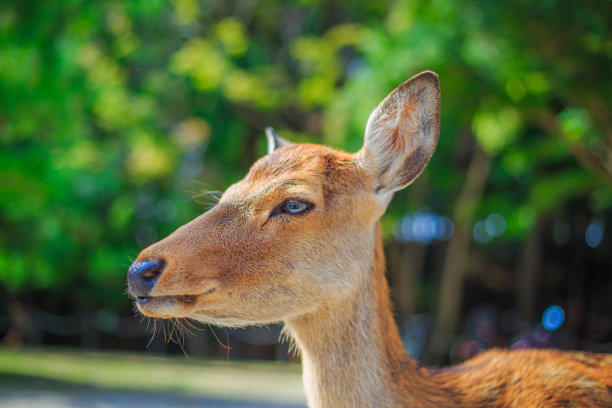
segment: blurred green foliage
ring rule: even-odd
[[[95,2],[80,0],[39,2],[7,0],[0,7],[0,282],[10,293],[48,289],[81,305],[124,308],[125,270],[139,249],[207,209],[200,201],[214,202],[202,190],[222,190],[240,178],[265,148],[263,128],[270,125],[289,140],[316,142],[356,152],[361,145],[364,126],[371,110],[394,87],[425,68],[439,73],[442,87],[442,126],[439,148],[424,176],[409,190],[398,194],[383,222],[386,233],[401,214],[425,206],[449,215],[465,178],[465,169],[475,142],[494,159],[486,191],[477,208],[481,217],[496,211],[508,219],[507,233],[500,240],[521,240],[539,217],[562,212],[571,200],[584,199],[596,215],[612,208],[612,81],[611,2],[557,0],[500,2],[480,0],[323,1],[319,0],[285,1],[144,0]]]

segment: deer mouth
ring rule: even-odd
[[[140,312],[146,316],[150,317],[165,318],[179,318],[188,317],[192,312],[198,300],[201,295],[178,295],[176,296],[140,296],[136,298],[136,304]]]
[[[187,304],[185,305],[190,305],[194,304],[197,300],[198,295],[179,295],[177,296],[138,296],[136,300],[137,304],[142,305],[148,304],[152,304],[156,302],[161,302],[174,301],[180,303]]]

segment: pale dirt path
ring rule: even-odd
[[[64,388],[57,390],[47,389],[43,390],[22,388],[5,388],[0,385],[0,408],[204,408],[304,408],[304,405],[263,402],[254,402],[226,399],[218,399],[180,394],[164,393],[136,392],[90,389],[77,387],[73,389]]]
[[[214,407],[225,408],[305,408],[305,401],[301,380],[301,371],[299,365],[273,362],[241,361],[219,361],[194,358],[149,356],[137,353],[105,352],[88,352],[60,349],[12,349],[0,348],[0,408],[61,408],[76,407],[109,408]]]

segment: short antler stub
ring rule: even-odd
[[[290,145],[292,143],[284,139],[277,134],[273,127],[266,127],[265,131],[267,139],[267,153],[269,154],[279,148]]]

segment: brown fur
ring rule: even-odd
[[[153,299],[138,306],[144,315],[155,317],[189,317],[213,324],[236,326],[283,321],[302,354],[306,394],[310,407],[612,407],[612,360],[609,356],[547,350],[489,351],[461,365],[440,370],[422,368],[405,352],[392,314],[387,281],[384,272],[384,259],[379,219],[395,191],[409,184],[420,174],[433,153],[437,141],[439,121],[439,86],[434,73],[422,73],[397,88],[379,105],[368,122],[363,149],[354,155],[317,145],[270,142],[272,152],[256,162],[244,179],[229,188],[214,208],[143,251],[137,260],[165,260],[166,267],[150,294]],[[282,214],[271,216],[290,197],[313,204],[312,210],[298,215]]]

